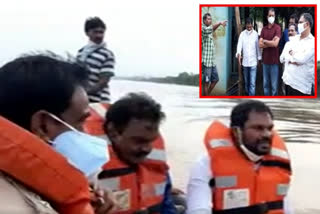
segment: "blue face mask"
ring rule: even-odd
[[[54,149],[68,159],[71,164],[82,172],[88,177],[96,173],[101,170],[102,166],[109,161],[109,156],[107,144],[105,140],[86,134],[77,130],[70,125],[63,121],[59,118],[54,115],[50,114],[51,117],[63,124],[71,130],[67,131],[59,135],[51,142]]]

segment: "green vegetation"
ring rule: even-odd
[[[199,86],[199,74],[194,74],[185,72],[183,72],[178,75],[178,76],[157,77],[152,77],[148,78],[144,77],[134,77],[124,78],[126,79],[138,81],[147,81],[160,83],[164,83],[175,84],[184,85]]]

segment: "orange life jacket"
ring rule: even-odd
[[[94,214],[94,210],[90,204],[89,186],[86,178],[82,173],[71,166],[64,157],[57,153],[48,145],[36,136],[0,116],[0,170],[6,173],[49,201],[58,212],[62,214]]]
[[[90,103],[90,115],[86,120],[84,126],[84,130],[85,132],[90,134],[96,136],[104,135],[103,124],[105,120],[105,117],[107,110],[110,106],[110,104],[104,103]]]
[[[135,167],[129,165],[120,160],[114,151],[110,142],[109,142],[110,161],[103,167],[103,171],[99,175],[99,185],[102,187],[113,191],[116,198],[121,207],[118,214],[131,214],[137,212],[160,213],[162,203],[166,185],[168,169],[166,162],[165,153],[164,142],[161,136],[153,142],[153,147],[152,151],[142,163]],[[96,103],[90,106],[93,113],[88,119],[89,122],[85,124],[85,130],[90,134],[98,136],[106,136],[104,132],[101,128],[104,121],[106,111],[108,107],[105,105]],[[105,111],[101,111],[104,107]]]
[[[213,122],[206,132],[205,143],[210,159],[210,165],[212,173],[214,177],[209,184],[212,188],[212,193],[213,213],[234,214],[232,213],[243,214],[284,214],[283,203],[283,199],[287,193],[290,181],[291,169],[289,156],[284,142],[275,131],[272,140],[272,148],[269,155],[264,156],[258,169],[255,169],[255,163],[247,159],[235,144],[232,137],[231,130],[219,122]]]

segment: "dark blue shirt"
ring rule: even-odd
[[[174,205],[171,192],[172,186],[171,179],[168,173],[167,175],[167,183],[165,189],[164,198],[161,211],[161,214],[177,214],[177,211]]]

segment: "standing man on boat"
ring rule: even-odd
[[[115,58],[113,52],[107,48],[106,44],[104,41],[104,35],[106,28],[105,23],[98,17],[93,17],[87,19],[85,23],[85,32],[89,39],[89,43],[85,46],[79,50],[77,57],[78,60],[87,65],[90,71],[89,80],[89,86],[87,90],[89,97],[89,102],[110,103],[110,98],[109,83],[112,76],[114,76],[114,72]]]
[[[218,22],[218,23],[212,25],[212,19],[210,14],[206,13],[203,17],[202,34],[202,74],[203,92],[202,92],[204,96],[209,96],[217,83],[219,81],[219,77],[216,65],[215,56],[215,47],[213,39],[213,33],[218,27],[222,25],[224,27],[226,26],[227,22],[227,20]]]
[[[187,214],[236,213],[261,213],[265,214],[278,213],[291,214],[286,197],[290,183],[291,169],[289,155],[284,142],[273,128],[273,115],[269,107],[260,101],[255,100],[251,100],[239,104],[233,108],[231,115],[231,123],[230,128],[220,122],[215,121],[211,124],[206,133],[204,143],[208,152],[198,160],[192,169],[188,186],[187,197]]]

